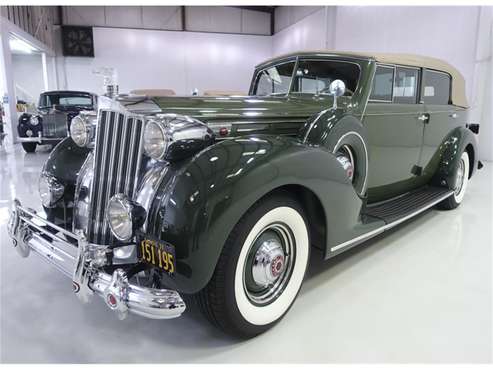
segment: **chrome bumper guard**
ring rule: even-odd
[[[31,249],[73,280],[74,292],[83,303],[88,303],[95,292],[104,299],[109,308],[115,311],[120,319],[124,319],[129,312],[152,319],[166,319],[178,317],[183,313],[186,307],[181,297],[176,291],[164,289],[155,289],[143,287],[129,283],[125,270],[118,268],[110,276],[101,269],[106,263],[109,250],[106,246],[96,246],[88,243],[83,234],[75,234],[56,225],[37,215],[35,211],[23,207],[19,201],[15,199],[8,225],[8,232],[18,253],[23,257],[28,257]]]

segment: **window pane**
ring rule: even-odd
[[[445,105],[449,104],[450,88],[450,76],[446,74],[437,72],[425,70],[424,80],[423,99],[425,104]]]
[[[295,63],[294,62],[290,62],[268,68],[259,72],[256,79],[255,95],[259,95],[263,96],[268,95],[283,95],[288,92]]]
[[[374,78],[372,87],[372,91],[370,97],[371,100],[392,101],[392,95],[393,77],[394,69],[390,67],[378,66],[377,67]]]
[[[417,101],[417,92],[418,70],[409,68],[397,67],[396,72],[395,85],[393,90],[394,94],[394,102],[404,104],[415,104]]]
[[[346,86],[346,95],[352,95],[356,89],[359,78],[359,66],[355,64],[351,63],[336,61],[328,61],[320,60],[318,61],[301,61],[299,62],[295,77],[293,92],[311,94],[328,94],[328,88],[331,82],[337,79],[342,80]]]
[[[43,94],[40,98],[40,102],[39,107],[51,107],[54,105],[69,106],[73,105],[90,106],[92,105],[92,100],[91,96],[85,95],[70,95],[62,94],[64,95],[56,94],[51,95],[47,94]]]
[[[87,97],[75,96],[73,97],[60,97],[59,102],[60,105],[91,105],[91,98]]]

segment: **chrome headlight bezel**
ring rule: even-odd
[[[97,117],[95,112],[82,112],[73,118],[72,119],[70,127],[70,136],[76,145],[80,147],[92,147],[94,143],[96,129]]]
[[[165,129],[165,125],[164,123],[154,119],[150,119],[145,123],[143,139],[143,143],[144,151],[146,155],[153,159],[160,160],[166,159],[165,158],[168,147],[169,142],[169,138],[167,133]],[[151,143],[148,136],[151,129],[155,129],[155,133],[162,137],[156,139],[161,142],[159,142],[160,148],[156,149],[151,147],[156,144]]]
[[[58,181],[55,177],[47,173],[43,172],[40,177],[38,181],[38,189],[41,200],[44,207],[49,208],[54,208],[59,200],[63,197],[65,186]]]
[[[189,157],[195,153],[214,143],[215,137],[214,132],[203,122],[189,116],[167,113],[165,114],[158,114],[146,117],[146,124],[144,130],[144,137],[143,141],[144,149],[144,153],[151,158],[160,161],[171,161],[178,160]],[[157,150],[150,150],[151,143],[149,141],[148,131],[154,129],[154,135],[160,135],[161,147]]]

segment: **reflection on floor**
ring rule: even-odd
[[[359,248],[322,263],[314,252],[308,276],[296,303],[282,322],[266,334],[246,342],[232,340],[213,328],[196,311],[188,311],[180,319],[158,322],[130,315],[126,320],[120,322],[99,298],[84,307],[72,293],[70,281],[35,256],[22,260],[13,249],[5,231],[9,204],[15,196],[33,208],[40,208],[37,187],[38,174],[49,153],[49,147],[42,147],[34,154],[25,154],[19,146],[7,153],[0,148],[0,286],[0,359],[4,362],[331,362],[491,362],[492,338],[492,194],[492,166],[489,162],[472,180],[462,206],[457,210],[447,212],[432,210]]]

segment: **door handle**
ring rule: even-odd
[[[449,115],[451,116],[450,117],[455,119],[456,117],[457,119],[457,113],[453,113]]]
[[[422,121],[426,123],[428,121],[429,117],[429,115],[427,114],[420,114],[422,115],[418,116],[418,120]]]

